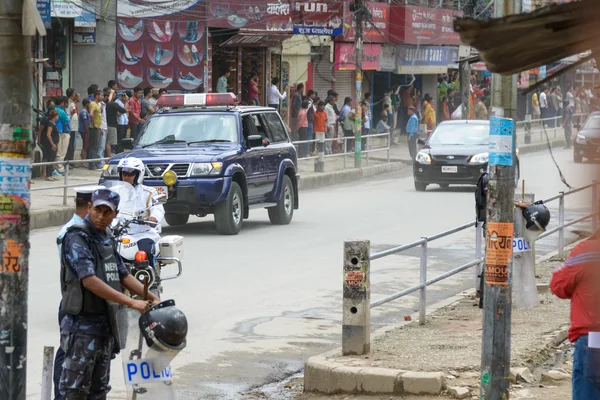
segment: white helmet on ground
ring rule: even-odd
[[[119,179],[122,180],[122,172],[136,173],[134,181],[134,186],[136,186],[143,183],[145,172],[145,167],[143,163],[140,159],[133,157],[128,157],[120,160],[118,166]]]

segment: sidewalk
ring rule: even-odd
[[[392,327],[383,328],[373,335],[370,355],[341,357],[341,348],[309,359],[305,366],[304,391],[328,394],[344,393],[363,394],[454,394],[454,398],[478,398],[481,360],[482,314],[471,291],[462,293],[427,310],[434,310],[428,315],[426,324],[422,327],[415,322],[405,322]],[[549,293],[546,286],[540,285],[540,304],[532,309],[513,309],[511,341],[511,373],[513,384],[511,391],[518,398],[563,399],[569,396],[551,397],[539,391],[540,397],[530,397],[542,379],[545,386],[558,384],[554,381],[540,375],[551,369],[563,369],[563,380],[559,384],[564,387],[564,394],[569,392],[567,383],[570,379],[570,344],[566,342],[569,319],[570,302],[561,300]],[[552,270],[562,262],[555,257],[538,263],[536,269],[539,283],[548,283]],[[319,396],[303,395],[307,399],[319,399]],[[524,397],[518,397],[520,391]]]

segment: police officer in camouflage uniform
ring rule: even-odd
[[[68,228],[63,240],[62,253],[61,280],[62,301],[61,310],[65,315],[61,322],[61,347],[65,353],[65,359],[59,385],[60,392],[65,400],[96,400],[105,399],[110,389],[110,363],[114,354],[120,350],[119,335],[117,330],[116,315],[121,304],[144,313],[149,307],[150,303],[159,303],[159,298],[148,292],[148,301],[136,300],[122,293],[122,287],[139,296],[143,296],[144,289],[142,284],[130,275],[117,254],[112,237],[108,228],[118,212],[119,195],[108,189],[98,189],[93,193],[84,222]]]

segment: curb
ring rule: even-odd
[[[300,176],[299,187],[300,190],[316,189],[319,188],[356,181],[360,179],[391,172],[396,172],[404,169],[409,165],[404,162],[392,162],[389,163],[363,167],[359,169],[355,168],[337,171],[321,173],[323,174],[305,176],[307,177]]]
[[[535,144],[524,145],[518,148],[520,154],[526,154],[530,153],[537,152],[548,149],[548,143],[537,143]],[[555,139],[550,141],[551,148],[563,147],[566,143],[564,139]]]
[[[305,364],[304,377],[304,391],[309,392],[316,392],[328,394],[337,394],[341,393],[350,394],[442,394],[446,387],[445,378],[447,374],[443,371],[429,372],[417,372],[377,367],[351,367],[328,360],[332,357],[341,356],[341,346],[328,352],[309,358]],[[475,289],[468,289],[453,296],[427,307],[427,315],[431,315],[442,308],[449,306],[475,294]],[[546,336],[545,347],[539,352],[549,352],[567,339],[568,335],[568,325],[562,327]],[[373,341],[390,331],[418,321],[419,312],[411,314],[411,321],[404,321],[378,329],[370,336]],[[558,249],[537,259],[535,264],[549,260],[558,254]],[[538,285],[538,293],[547,290],[547,284]],[[575,246],[585,239],[568,244],[568,248]],[[511,370],[523,370],[517,366],[511,366]]]
[[[39,229],[63,225],[70,220],[74,212],[75,208],[71,206],[57,206],[51,209],[31,211],[30,214],[30,230]]]

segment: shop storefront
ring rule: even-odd
[[[355,78],[354,78],[356,67],[356,55],[354,43],[336,43],[335,48],[335,54],[334,69],[336,70],[335,77],[335,90],[339,95],[342,102],[345,97],[350,97],[354,99]],[[380,63],[381,44],[364,44],[363,49],[362,67],[364,78],[363,93],[369,91],[370,83],[372,79],[372,74],[368,71],[378,71]],[[357,107],[356,102],[353,107]]]

